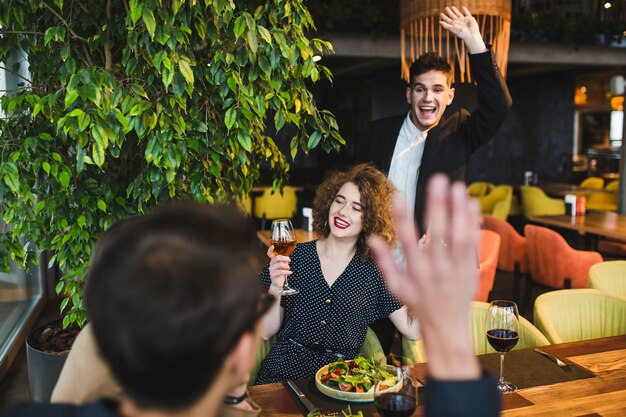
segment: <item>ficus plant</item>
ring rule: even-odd
[[[315,54],[331,51],[330,43],[310,37],[315,26],[302,0],[3,0],[0,4],[0,67],[18,78],[17,87],[1,96],[0,145],[0,208],[4,225],[0,245],[4,267],[11,258],[24,267],[37,262],[39,250],[53,254],[48,266],[57,265],[63,274],[55,290],[62,296],[63,326],[86,323],[81,294],[92,249],[99,235],[118,219],[147,212],[150,208],[172,199],[193,199],[211,204],[247,195],[264,166],[270,171],[277,191],[289,175],[289,159],[318,147],[329,153],[344,144],[332,113],[318,108],[309,87],[323,77],[330,79],[330,71],[313,60]],[[25,77],[16,63],[15,56],[27,57],[29,75]],[[290,156],[283,155],[276,144],[281,140],[289,141]]]

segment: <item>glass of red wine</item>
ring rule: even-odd
[[[498,390],[503,394],[514,393],[518,388],[513,384],[504,380],[503,371],[505,353],[511,350],[517,343],[519,339],[519,316],[517,306],[514,302],[501,300],[495,300],[490,303],[487,316],[486,325],[488,343],[500,354],[500,375],[498,385]]]
[[[296,236],[294,228],[290,220],[286,219],[277,219],[272,221],[270,233],[270,242],[274,247],[273,253],[277,255],[290,256],[296,246]],[[292,295],[298,293],[298,290],[289,286],[287,280],[287,276],[285,276],[285,280],[282,289],[278,293],[282,295]]]
[[[394,371],[396,375],[397,381],[401,381],[401,386],[398,390],[396,386],[388,386],[386,381],[377,383],[374,390],[374,400],[377,411],[383,417],[408,417],[413,414],[417,406],[418,382],[417,378],[411,374],[413,370],[411,366],[407,366],[399,365],[400,366],[391,367]]]

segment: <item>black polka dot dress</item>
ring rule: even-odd
[[[317,369],[339,358],[332,353],[311,350],[310,346],[319,346],[343,354],[346,359],[354,358],[364,342],[369,324],[380,318],[388,316],[403,305],[387,291],[380,269],[373,260],[362,262],[361,251],[357,250],[354,256],[346,268],[330,288],[323,276],[315,240],[297,245],[291,256],[290,267],[293,273],[289,277],[289,285],[299,290],[298,294],[281,297],[281,305],[284,309],[284,318],[275,343],[261,365],[256,383],[261,384],[315,376]],[[261,273],[261,283],[266,288],[270,288],[269,263]]]

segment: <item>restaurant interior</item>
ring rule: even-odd
[[[516,383],[518,392],[503,397],[503,416],[571,415],[576,416],[626,416],[626,184],[626,158],[624,106],[626,67],[626,3],[618,0],[509,0],[510,38],[505,57],[506,82],[514,104],[495,137],[471,156],[465,176],[469,195],[480,203],[482,218],[479,257],[479,289],[470,309],[475,350],[485,370],[498,374],[499,356],[484,336],[489,303],[495,300],[513,300],[519,311],[520,342],[507,354],[505,369],[507,379]],[[400,34],[408,1],[336,0],[306,2],[318,30],[315,36],[331,42],[335,52],[319,55],[317,62],[330,70],[333,79],[307,84],[318,106],[334,113],[342,137],[355,148],[367,138],[371,121],[407,112]],[[42,253],[38,264],[25,271],[11,260],[11,271],[0,273],[0,409],[27,400],[49,401],[50,393],[32,392],[24,342],[32,329],[63,317],[58,308],[63,301],[55,290],[62,274],[58,266],[47,269],[52,253]],[[269,163],[261,164],[259,177],[241,203],[258,228],[258,260],[266,265],[272,219],[291,218],[299,244],[314,239],[311,213],[316,187],[336,170],[345,168],[351,158],[349,151],[329,152],[316,148],[290,159],[289,178],[280,192],[273,190],[275,179]],[[307,405],[281,385],[270,390],[251,387],[249,394],[272,416],[307,415]],[[379,351],[383,359],[401,355],[415,363],[419,380],[426,379],[424,345],[396,333],[389,351]],[[455,99],[447,110],[450,114],[464,107],[471,112],[477,105],[477,85],[459,79],[463,70],[456,66]],[[348,404],[309,388],[304,392],[319,408],[342,411]],[[293,130],[275,132],[269,126],[265,134],[274,137],[279,150],[289,156]],[[0,70],[0,91],[9,91],[19,83],[11,73]],[[548,354],[548,359],[532,350],[539,347]],[[372,405],[362,415],[376,415]],[[363,403],[354,402],[351,409],[357,410]],[[419,406],[413,415],[422,415]]]

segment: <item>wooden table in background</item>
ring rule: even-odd
[[[306,231],[302,229],[295,229],[297,243],[302,243],[307,242],[313,240],[317,238],[314,232]],[[264,245],[268,247],[270,246],[270,230],[261,230],[257,232],[257,236]]]
[[[622,417],[626,415],[626,335],[614,337],[546,346],[542,349],[560,358],[565,358],[594,373],[596,377],[522,389],[516,393],[503,396],[503,410],[501,415],[507,417],[567,416],[588,417],[595,416],[612,417]],[[283,384],[277,383],[250,387],[250,395],[262,408],[261,417],[303,417],[296,403],[297,399],[284,388]],[[417,364],[416,369],[421,379],[426,375],[426,364]],[[412,417],[423,416],[423,408],[419,405]]]
[[[562,228],[599,236],[607,237],[626,242],[626,215],[621,215],[614,212],[599,212],[589,211],[583,216],[560,215],[558,216],[539,216],[529,217],[528,220],[532,222]]]
[[[604,193],[612,193],[612,190],[582,188],[577,185],[573,184],[561,183],[548,183],[537,185],[548,195],[554,197],[560,198],[564,198],[568,194],[582,195],[587,196],[591,194]]]

